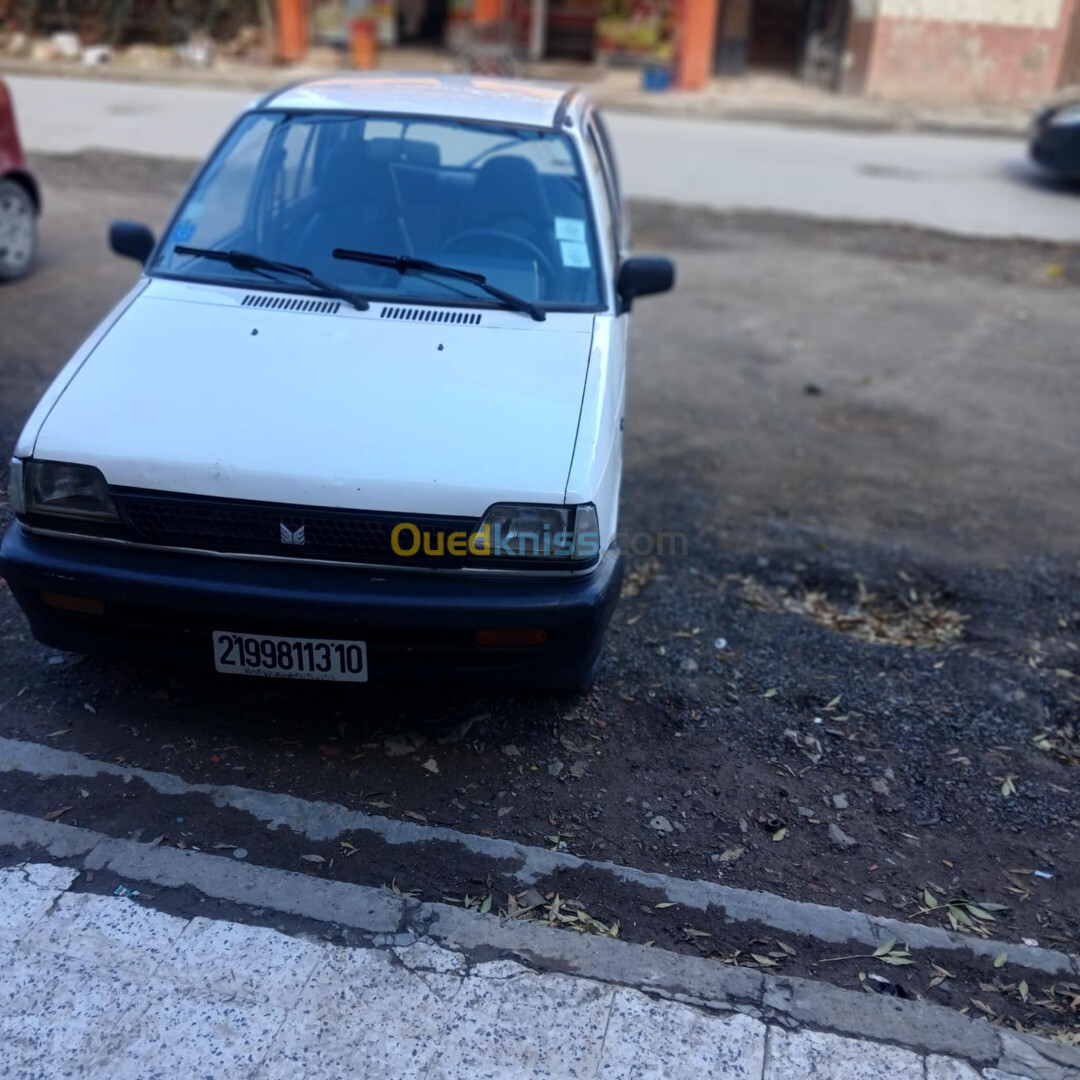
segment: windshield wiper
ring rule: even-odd
[[[339,299],[362,311],[367,310],[370,306],[367,300],[319,277],[307,268],[265,258],[259,255],[237,251],[224,251],[179,245],[175,245],[173,251],[178,254],[205,258],[226,263],[239,271],[267,271],[290,275],[301,278],[323,293]]]
[[[540,306],[506,291],[488,282],[484,275],[406,255],[398,256],[339,248],[332,251],[333,258],[392,268],[402,275],[410,271],[425,272],[474,284],[486,293],[511,308],[529,315],[536,321],[545,321],[546,311]]]

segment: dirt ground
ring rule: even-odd
[[[681,281],[672,297],[641,303],[634,317],[622,524],[627,533],[685,533],[686,554],[634,554],[596,689],[581,700],[428,686],[337,687],[233,681],[203,672],[72,658],[35,645],[9,595],[0,590],[0,733],[188,778],[292,793],[680,875],[937,924],[1078,952],[1080,880],[1080,447],[1074,410],[1080,389],[1080,256],[1048,245],[962,241],[901,229],[856,227],[638,205],[633,209],[638,246],[675,252]],[[0,452],[4,458],[37,394],[136,272],[106,252],[104,229],[112,216],[162,223],[191,166],[93,155],[37,161],[48,198],[42,264],[34,277],[0,293]],[[65,822],[157,836],[161,808],[98,783],[32,791],[0,773],[0,805],[13,809],[71,804]],[[1068,1026],[1072,1010],[1045,987],[1026,996],[993,973],[976,995],[990,1013],[1045,1027]],[[715,945],[591,895],[583,882],[580,899],[594,915],[657,943],[706,951]],[[396,884],[433,900],[470,889],[459,866],[431,860],[396,869]],[[318,867],[298,861],[311,844],[280,832],[273,859],[291,868],[347,877],[363,873],[344,859]],[[936,972],[924,961],[885,972],[909,994],[929,994]],[[262,844],[206,817],[191,844]],[[853,986],[863,962],[829,976]]]

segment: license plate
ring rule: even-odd
[[[368,678],[365,642],[266,636],[222,631],[213,631],[214,666],[218,672],[242,675],[317,680],[366,682]]]

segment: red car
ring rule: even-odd
[[[0,79],[0,281],[15,279],[27,273],[32,266],[37,244],[37,218],[42,208],[39,188],[24,159],[15,121],[13,103],[10,92],[2,79]]]

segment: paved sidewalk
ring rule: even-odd
[[[743,1014],[711,1012],[585,977],[535,973],[517,963],[487,957],[474,960],[406,934],[379,936],[373,948],[346,947],[230,921],[171,916],[130,898],[67,891],[80,872],[41,862],[0,870],[0,1038],[0,1075],[7,1077],[261,1077],[497,1078],[578,1077],[740,1080],[800,1080],[807,1076],[867,1080],[1008,1080],[998,1069],[977,1070],[958,1060],[810,1030],[790,1030]]]

